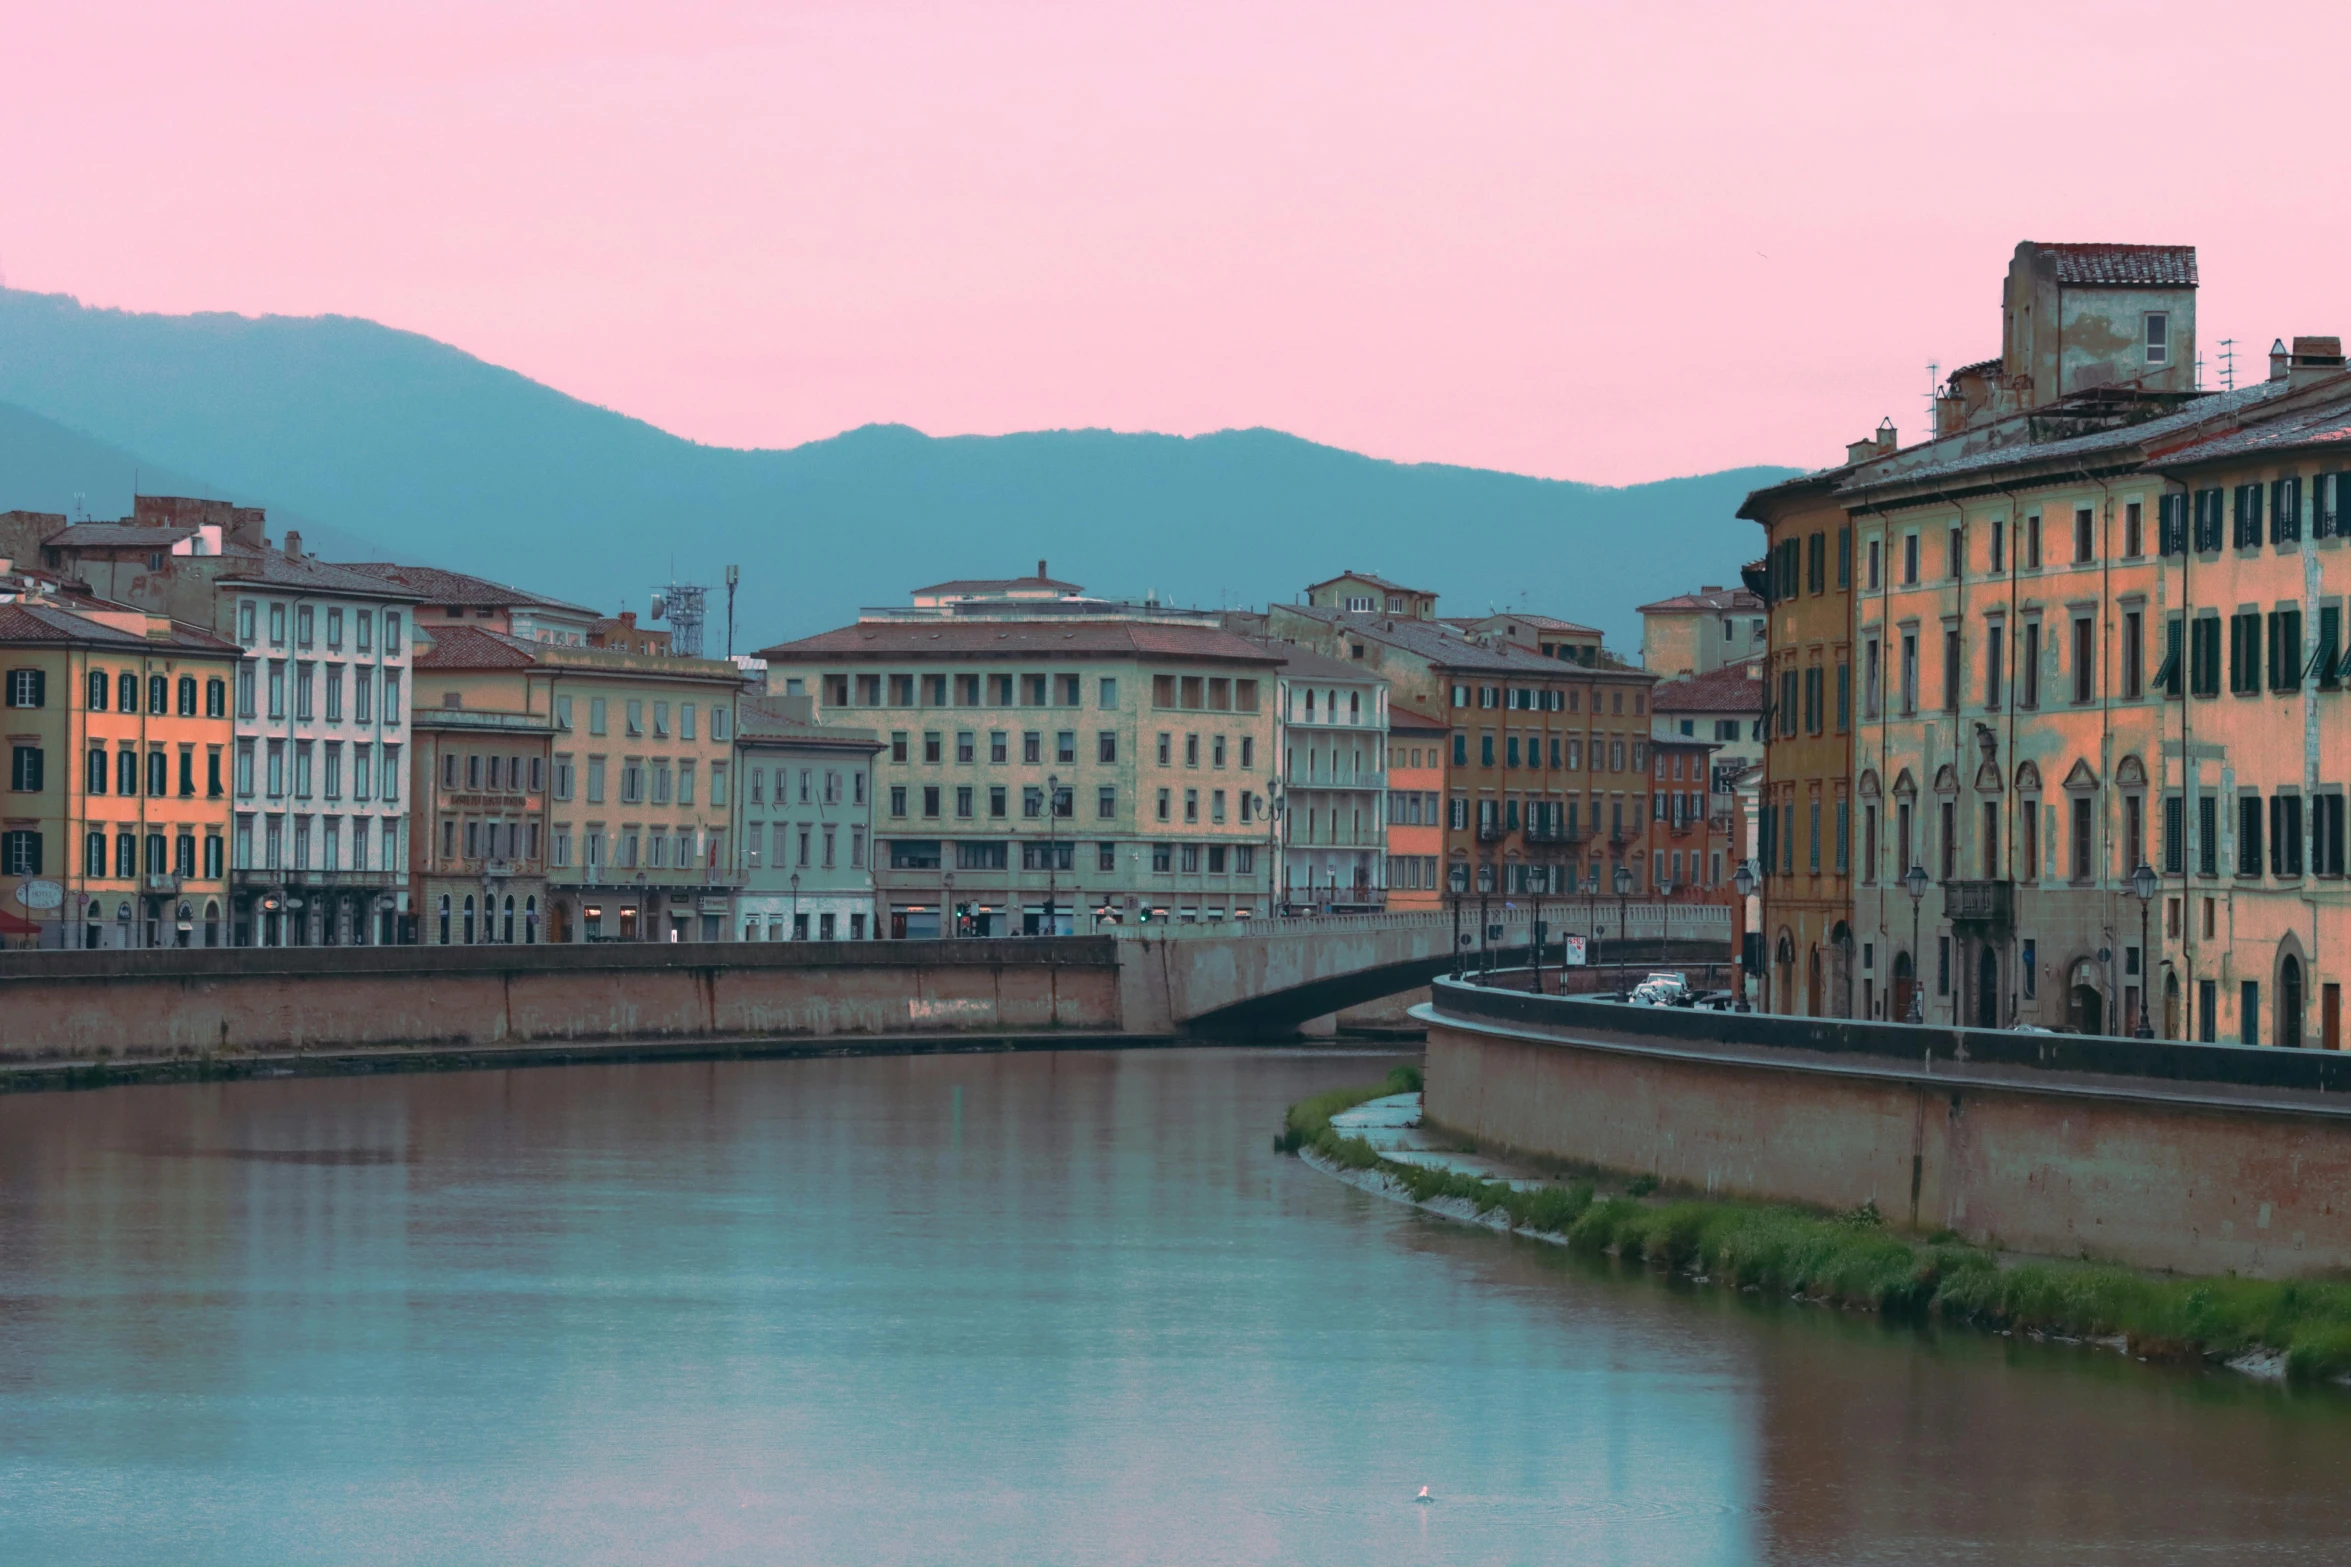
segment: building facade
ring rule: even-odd
[[[237,945],[365,944],[397,940],[406,906],[407,663],[414,604],[402,588],[307,555],[296,531],[272,546],[261,510],[194,498],[139,495],[132,516],[117,523],[78,523],[52,533],[41,543],[44,556],[103,595],[231,637],[246,654],[235,681],[231,927]]]
[[[463,884],[488,873],[491,854],[466,855],[468,823],[508,852],[499,886],[501,940],[505,896],[527,897],[543,873],[548,941],[721,941],[731,937],[739,872],[730,836],[737,671],[728,662],[532,640],[468,625],[444,624],[431,630],[429,650],[419,653],[419,704],[442,714],[469,709],[548,724],[544,789],[511,789],[487,790],[489,759],[495,752],[528,763],[533,751],[519,725],[496,744],[460,723],[443,736],[440,766],[481,753],[485,789],[468,788],[470,772],[459,773],[453,803],[415,866],[419,879],[447,877],[455,913],[462,915]],[[535,820],[544,820],[543,857],[531,856],[527,834]]]
[[[816,724],[811,699],[804,697],[745,697],[738,703],[736,815],[744,884],[736,902],[742,940],[867,940],[876,935],[873,829],[874,762],[883,745],[873,730]],[[978,913],[947,892],[952,932],[961,935],[988,934]]]
[[[1704,675],[1722,667],[1764,656],[1768,651],[1766,607],[1761,596],[1745,588],[1710,586],[1638,607],[1643,620],[1642,668],[1668,680]]]
[[[1648,695],[1654,677],[1604,660],[1590,666],[1528,652],[1499,637],[1479,639],[1443,621],[1277,604],[1268,613],[1269,634],[1386,678],[1392,702],[1443,717],[1441,895],[1557,893],[1597,875],[1613,889],[1615,867],[1626,866],[1644,893],[1651,883]]]
[[[1267,808],[1275,769],[1274,654],[1196,615],[1073,598],[1046,612],[1027,599],[992,599],[976,592],[951,604],[867,611],[857,624],[763,650],[772,695],[808,694],[820,723],[873,729],[883,744],[875,763],[876,900],[888,936],[940,935],[943,908],[961,904],[974,934],[1069,933],[1097,924],[1252,917],[1272,907],[1276,821]]]
[[[1388,683],[1357,663],[1343,663],[1289,644],[1267,644],[1280,664],[1275,676],[1276,752],[1279,762],[1279,912],[1373,912],[1387,907]]]
[[[42,947],[220,946],[227,938],[229,805],[226,770],[233,734],[228,698],[238,661],[236,648],[201,628],[128,607],[56,592],[53,584],[0,572],[0,719],[9,768],[0,804],[0,905],[11,917],[11,934]]]
[[[1389,707],[1387,837],[1389,876],[1388,908],[1402,910],[1432,910],[1442,907],[1445,857],[1445,804],[1444,757],[1448,728],[1442,720],[1392,702]]]
[[[1793,479],[1751,494],[1738,513],[1766,529],[1767,554],[1750,587],[1768,604],[1765,773],[1758,799],[1763,909],[1762,1000],[1769,1011],[1820,1016],[1854,1016],[1859,953],[1851,922],[1853,689],[1851,612],[1854,565],[1853,527],[1836,492],[1843,468]],[[1891,453],[1897,445],[1889,425],[1852,455]]]

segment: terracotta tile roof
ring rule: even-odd
[[[1759,660],[1746,659],[1691,678],[1662,682],[1653,688],[1650,705],[1653,713],[1761,713],[1765,705],[1765,681],[1750,673],[1760,668]]]
[[[1128,657],[1209,660],[1271,665],[1279,660],[1269,649],[1214,626],[1118,621],[866,621],[764,649],[756,655],[772,663],[799,660],[994,656],[1003,658]]]
[[[1078,593],[1082,585],[1039,576],[1008,579],[957,579],[914,589],[913,593],[921,595],[965,594],[996,592],[1000,593],[1018,589],[1039,592],[1047,589],[1063,593]]]
[[[161,644],[196,652],[238,652],[237,645],[182,622],[171,622],[169,639],[150,638],[124,631],[56,606],[19,601],[0,604],[0,644],[92,645],[124,649],[150,650]]]
[[[1392,733],[1411,732],[1443,733],[1450,727],[1444,720],[1398,704],[1391,700],[1390,711],[1390,728]]]
[[[231,550],[220,557],[224,565],[219,580],[223,582],[245,582],[309,592],[358,595],[384,599],[407,600],[414,596],[358,569],[324,562],[309,556],[290,557],[277,550]]]
[[[2037,242],[2036,249],[2053,258],[2058,282],[2068,286],[2130,286],[2195,287],[2198,282],[2195,246],[2057,242]]]
[[[1286,642],[1251,639],[1280,660],[1283,674],[1310,680],[1353,681],[1384,685],[1387,678],[1360,663],[1333,658],[1317,651]]]
[[[188,526],[151,526],[117,523],[76,523],[50,535],[42,542],[49,547],[65,549],[99,549],[130,548],[169,551],[175,543],[194,535],[198,530]]]
[[[1387,591],[1433,597],[1431,590],[1407,587],[1369,572],[1347,570],[1332,578],[1309,585],[1309,592],[1345,580],[1359,581]]]
[[[418,602],[473,607],[546,607],[594,617],[596,611],[475,576],[432,567],[380,562],[348,563],[341,569],[363,574],[405,590]]]
[[[430,646],[414,655],[412,662],[414,668],[463,670],[525,668],[537,664],[529,642],[473,625],[448,625],[429,628]]]
[[[1685,593],[1638,607],[1637,613],[1708,612],[1761,612],[1765,607],[1761,597],[1744,588],[1727,588],[1707,586],[1693,593]]]
[[[2198,397],[2176,412],[2157,418],[2062,439],[2036,442],[2026,439],[1970,451],[1973,434],[1961,434],[1911,449],[1894,460],[1880,459],[1835,472],[1839,495],[1856,495],[1887,487],[1903,488],[2005,468],[2163,449],[2168,442],[2192,433],[2207,422],[2251,409],[2288,391],[2287,382],[2264,382]],[[1937,446],[1946,446],[1954,455],[1938,462],[1933,455]]]
[[[2319,404],[2236,429],[2211,433],[2183,444],[2162,448],[2151,454],[2150,461],[2164,468],[2254,454],[2304,448],[2339,449],[2351,443],[2351,381],[2347,381],[2341,395]]]
[[[1586,677],[1596,673],[1628,672],[1564,662],[1510,646],[1493,647],[1471,640],[1446,622],[1362,614],[1315,606],[1286,605],[1283,612],[1324,622],[1338,631],[1396,648],[1426,661],[1431,667],[1462,672],[1524,676],[1530,678]]]
[[[737,702],[736,733],[743,740],[773,739],[848,746],[879,751],[882,743],[876,730],[865,727],[823,724],[791,715],[779,699],[767,697],[744,697]]]

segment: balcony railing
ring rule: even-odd
[[[1945,915],[1954,923],[2005,930],[2014,923],[2014,883],[2006,880],[1952,880],[1944,883]]]

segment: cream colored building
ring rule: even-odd
[[[1274,895],[1274,822],[1266,808],[1274,772],[1274,654],[1197,615],[1072,597],[1044,610],[1032,599],[972,595],[951,603],[869,611],[855,624],[763,650],[771,695],[811,697],[820,723],[873,729],[883,746],[875,760],[876,901],[887,937],[1082,931],[1097,923],[1208,920],[1263,915]]]

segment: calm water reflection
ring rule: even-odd
[[[1824,1313],[1665,1287],[1367,1199],[1267,1150],[1281,1106],[1316,1087],[1378,1075],[1386,1057],[1221,1051],[630,1067],[137,1090],[0,1100],[0,1561],[1808,1562],[2341,1561],[2351,1405],[1970,1336],[1926,1338]]]

